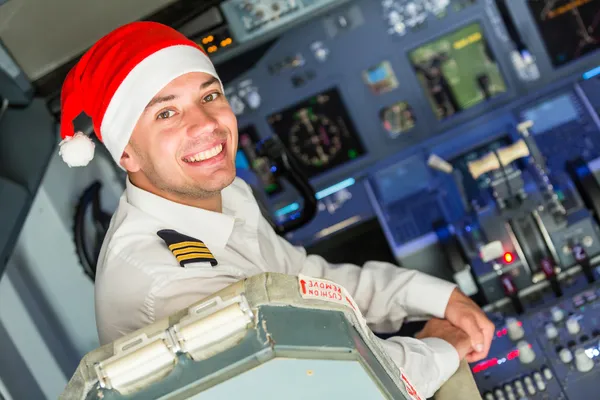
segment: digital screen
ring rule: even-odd
[[[380,117],[384,128],[388,133],[390,137],[394,138],[403,133],[413,128],[416,123],[416,118],[412,108],[407,102],[399,102],[381,110]]]
[[[363,79],[374,94],[380,94],[388,92],[398,87],[398,82],[391,65],[388,61],[384,61],[368,69],[363,72]]]
[[[600,47],[600,0],[528,0],[527,4],[537,25],[552,63],[556,67],[566,64],[596,50]]]
[[[530,129],[530,133],[537,134],[542,133],[559,126],[579,118],[579,114],[575,105],[572,100],[570,95],[565,94],[542,103],[526,110],[522,114],[523,120],[529,120],[533,121],[533,125]]]
[[[506,91],[506,85],[498,65],[485,38],[480,25],[476,23],[462,28],[426,44],[410,52],[409,57],[420,83],[426,94],[436,116],[441,120],[449,117],[492,98]]]
[[[254,126],[250,125],[243,128],[239,129],[238,133],[239,137],[239,148],[238,153],[242,152],[243,156],[236,158],[236,167],[242,168],[244,164],[252,170],[259,178],[265,190],[268,195],[273,195],[281,192],[282,188],[280,183],[275,177],[271,171],[271,162],[265,157],[259,157],[256,152],[256,146],[259,141],[258,135]]]
[[[268,121],[274,131],[291,154],[296,159],[298,164],[308,178],[312,177],[357,158],[365,153],[364,148],[339,94],[335,87],[301,101],[293,106],[272,115],[268,117]]]

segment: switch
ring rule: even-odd
[[[588,357],[583,348],[578,348],[575,352],[575,362],[577,370],[581,372],[587,372],[591,370],[594,366],[594,361]]]
[[[541,268],[550,284],[551,287],[556,297],[561,297],[563,294],[562,289],[559,283],[557,278],[555,265],[553,261],[549,258],[543,258],[540,262]]]
[[[542,369],[542,373],[543,373],[545,379],[549,381],[550,380],[553,378],[553,374],[551,370],[547,367],[546,367]]]
[[[566,322],[566,326],[568,331],[571,335],[576,335],[580,332],[581,328],[579,322],[575,316],[572,316],[568,318]]]
[[[573,356],[571,352],[568,348],[563,348],[559,353],[559,357],[562,362],[566,364],[570,363],[573,359]]]
[[[520,380],[516,380],[514,383],[515,388],[519,397],[522,398],[526,397],[526,394],[524,390],[524,387],[521,381]]]
[[[494,392],[496,400],[506,400],[504,396],[504,394],[501,389],[496,389]]]
[[[572,253],[575,260],[581,267],[584,274],[586,278],[589,283],[594,283],[595,279],[590,260],[588,256],[584,247],[578,244],[571,247]]]
[[[510,317],[506,319],[507,325],[508,334],[509,338],[514,341],[518,340],[524,337],[524,330],[522,326],[522,323],[516,319],[511,317]]]
[[[512,303],[514,310],[519,314],[523,314],[524,310],[523,305],[518,295],[518,290],[513,279],[511,275],[505,274],[500,276],[500,281],[505,293],[507,297],[509,297]]]
[[[546,385],[541,374],[539,372],[535,372],[533,375],[534,381],[538,390],[541,391],[545,391],[546,387]]]
[[[564,317],[564,312],[561,308],[557,307],[553,307],[551,310],[552,318],[553,321],[558,323],[562,321]]]
[[[519,360],[520,360],[522,364],[528,364],[534,361],[536,356],[535,353],[530,345],[527,341],[521,341],[517,343],[517,348],[519,352]]]
[[[545,327],[546,337],[550,340],[552,340],[558,337],[559,332],[555,325],[552,323],[548,323]]]

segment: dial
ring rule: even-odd
[[[300,110],[297,114],[298,120],[292,127],[290,133],[290,148],[294,155],[306,165],[316,167],[326,166],[338,153],[342,147],[341,129],[325,115],[313,113],[310,108]]]

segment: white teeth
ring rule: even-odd
[[[198,153],[185,159],[185,161],[190,162],[197,162],[206,160],[211,158],[221,153],[223,146],[221,143],[213,148]]]

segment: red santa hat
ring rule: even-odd
[[[175,78],[190,72],[202,72],[207,73],[219,79],[212,63],[202,48],[179,32],[167,26],[152,22],[134,22],[118,28],[99,40],[85,53],[77,64],[69,73],[63,85],[61,96],[62,111],[60,132],[62,140],[59,146],[59,154],[70,167],[87,165],[94,156],[94,143],[84,132],[74,132],[73,120],[83,112],[91,118],[96,136],[105,146],[118,164],[138,119],[149,102],[157,93]]]

